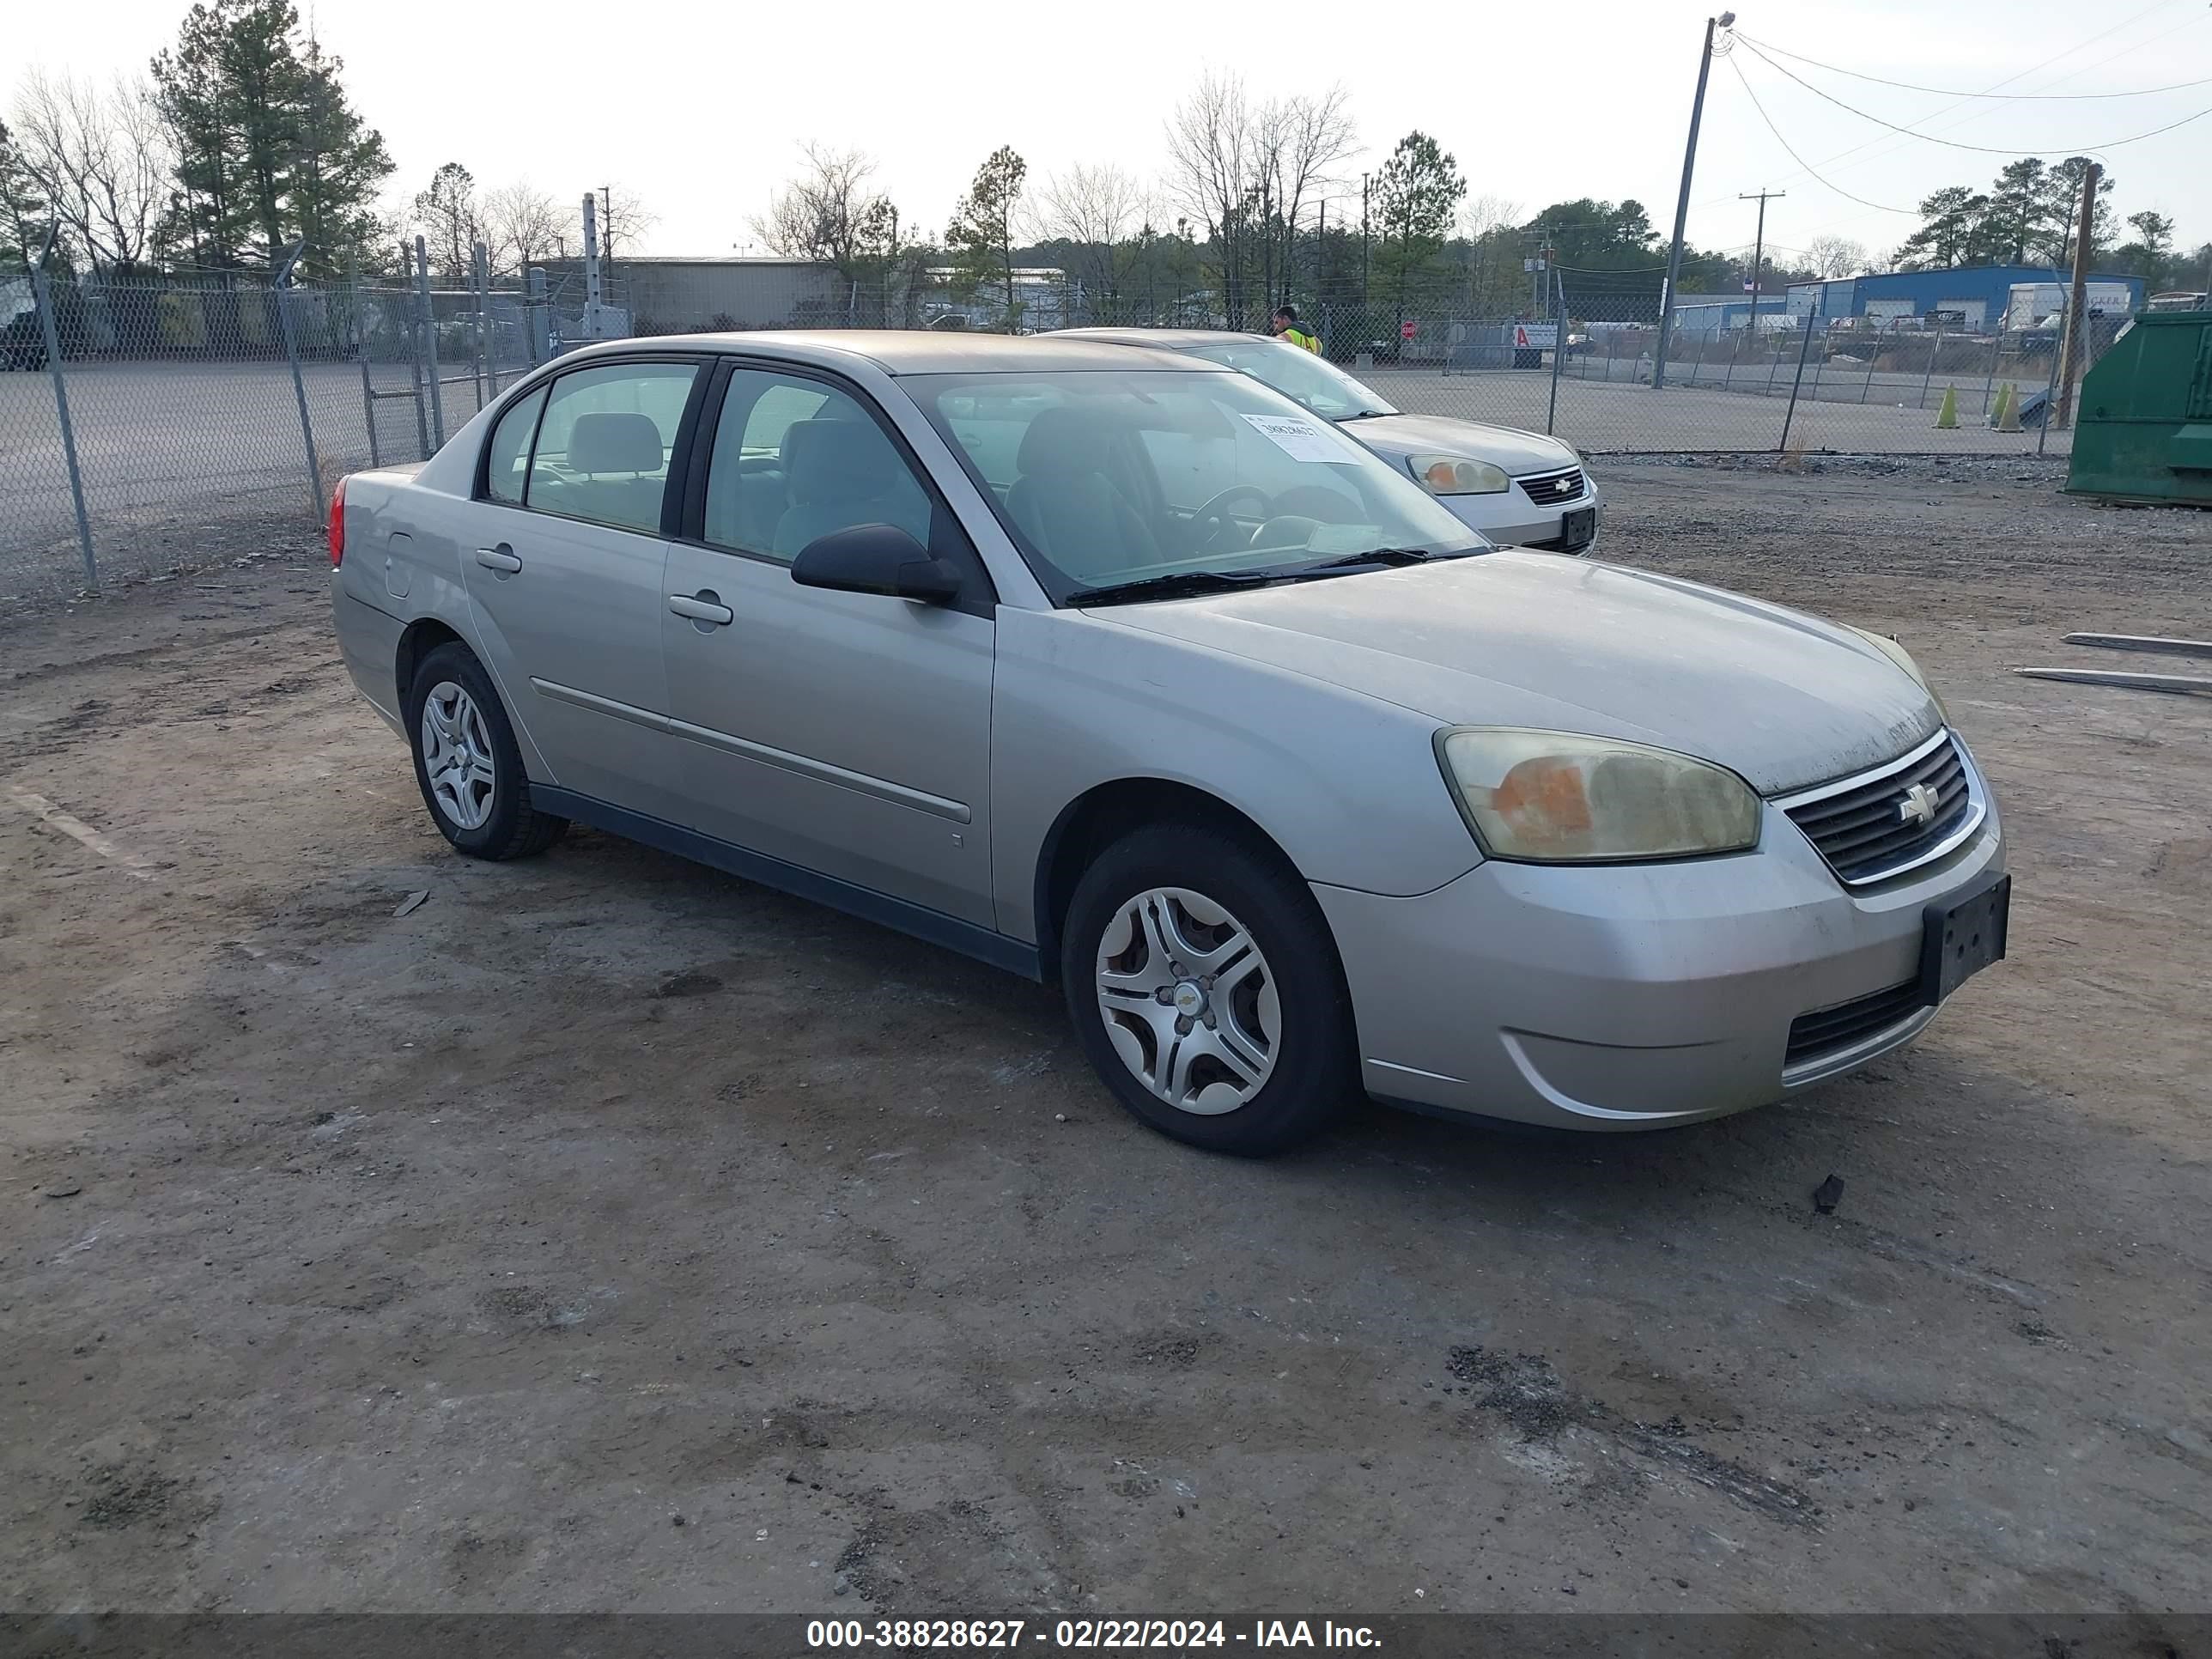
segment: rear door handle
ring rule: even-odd
[[[501,573],[511,574],[518,572],[523,568],[522,562],[502,544],[497,548],[478,548],[475,554],[476,560],[483,567]]]
[[[719,603],[719,596],[710,590],[701,590],[696,596],[670,594],[667,599],[668,608],[673,613],[700,623],[715,626],[729,625],[734,619],[734,613],[729,607]]]

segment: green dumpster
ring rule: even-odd
[[[2067,491],[2123,501],[2212,506],[2212,310],[2140,313],[2084,377],[2081,387]]]

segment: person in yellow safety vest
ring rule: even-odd
[[[1272,321],[1273,336],[1317,355],[1321,349],[1317,336],[1304,328],[1293,307],[1286,304],[1279,307],[1273,314]]]

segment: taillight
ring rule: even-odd
[[[330,504],[327,534],[330,559],[334,569],[341,565],[344,550],[344,511],[346,481],[341,478],[334,491]]]

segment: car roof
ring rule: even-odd
[[[893,375],[945,373],[1016,373],[1077,370],[1183,369],[1218,372],[1218,366],[1185,359],[1164,362],[1161,355],[1100,339],[1054,335],[1020,336],[951,331],[849,330],[762,331],[681,335],[611,342],[566,354],[564,362],[591,356],[616,355],[646,349],[769,354],[828,367],[861,359]]]
[[[1175,351],[1201,346],[1236,343],[1248,344],[1273,343],[1269,336],[1239,331],[1201,329],[1152,329],[1093,327],[1057,331],[1043,337],[1069,340],[1085,340]]]

